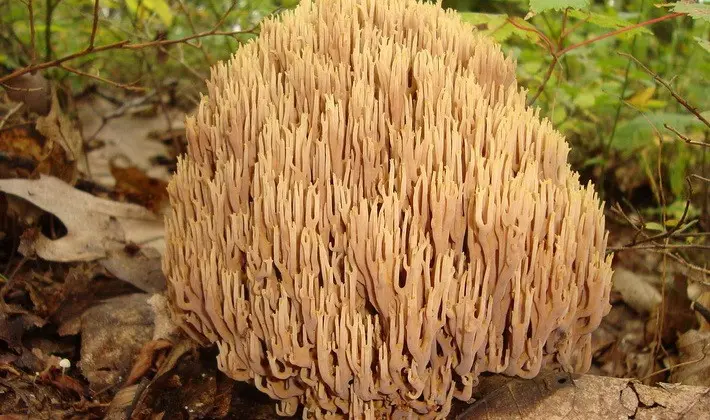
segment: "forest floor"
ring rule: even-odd
[[[234,383],[216,369],[215,348],[199,349],[188,341],[177,339],[161,293],[166,287],[159,260],[164,248],[162,214],[168,205],[165,188],[178,154],[184,149],[184,107],[176,107],[168,98],[152,96],[116,99],[104,92],[92,91],[85,94],[41,121],[27,120],[22,114],[10,115],[0,124],[0,189],[11,194],[0,194],[0,293],[0,419],[41,418],[126,418],[128,412],[132,418],[275,418],[274,403],[246,384]],[[612,309],[593,336],[593,376],[634,378],[639,385],[663,382],[710,387],[710,325],[708,321],[708,287],[698,283],[688,284],[685,265],[651,249],[627,250],[616,256]],[[540,390],[540,383],[568,384],[565,376],[551,371],[534,382],[502,377],[486,377],[476,399],[487,401],[486,410],[498,404],[519,403]],[[620,246],[632,241],[636,232],[616,216],[609,215],[610,247]],[[594,386],[594,379],[575,376],[577,387]],[[460,404],[453,411],[474,418],[470,407]],[[709,404],[707,390],[693,397]],[[519,409],[509,417],[497,418],[524,418]]]

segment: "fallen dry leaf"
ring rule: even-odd
[[[78,116],[81,122],[83,135],[88,140],[103,140],[104,146],[88,153],[88,162],[93,181],[107,187],[113,187],[116,181],[111,174],[110,162],[117,157],[125,157],[129,162],[150,177],[167,181],[171,175],[165,166],[156,165],[153,161],[157,156],[170,156],[170,148],[161,142],[151,138],[151,134],[184,129],[184,112],[177,109],[168,110],[168,115],[159,114],[147,117],[142,117],[133,111],[141,106],[119,107],[100,97],[94,96],[79,103]],[[139,104],[146,101],[138,99]]]
[[[39,174],[51,175],[70,182],[74,177],[76,166],[74,160],[70,158],[59,144],[47,138],[35,128],[35,123],[24,123],[0,130],[0,178],[34,178]]]
[[[47,140],[51,144],[58,144],[64,150],[67,160],[72,162],[72,167],[71,178],[66,178],[66,180],[73,183],[78,175],[76,168],[76,163],[83,155],[83,139],[80,132],[70,118],[65,114],[60,105],[56,91],[53,90],[51,97],[51,109],[48,115],[38,118],[36,122],[36,128]]]
[[[143,346],[151,339],[153,332],[153,312],[147,301],[150,295],[142,294],[132,294],[111,299],[89,309],[82,315],[81,328],[81,359],[79,366],[82,372],[89,382],[93,390],[103,389],[120,384],[128,375],[135,357]]]
[[[571,376],[563,373],[543,375],[532,380],[514,379],[497,376],[483,378],[480,388],[484,393],[473,405],[463,410],[454,418],[464,420],[483,418],[493,420],[532,419],[560,419],[573,420],[634,418],[635,419],[707,419],[710,411],[710,388],[704,387],[662,384],[655,386],[646,386],[632,380],[588,375]]]
[[[690,330],[679,337],[677,342],[677,346],[680,354],[678,362],[672,372],[670,379],[673,382],[681,383],[687,385],[710,386],[710,332],[694,330]]]
[[[165,181],[147,176],[143,171],[133,166],[122,168],[111,164],[111,172],[116,180],[115,188],[117,192],[125,196],[128,201],[141,205],[156,213],[160,213],[162,209],[168,204],[167,183]]]
[[[180,328],[174,323],[170,313],[166,296],[163,294],[155,293],[148,301],[152,308],[154,315],[154,325],[153,340],[157,340],[166,339],[171,340],[175,337],[180,334]]]
[[[122,280],[129,283],[147,293],[156,293],[164,290],[166,286],[166,282],[161,265],[161,256],[159,252],[151,248],[143,248],[132,251],[127,250],[128,246],[124,248],[109,252],[107,257],[99,262],[109,273]]]
[[[121,249],[128,239],[125,231],[145,224],[156,231],[162,231],[162,221],[147,209],[134,204],[121,203],[96,197],[79,190],[56,178],[42,175],[39,180],[12,179],[0,180],[0,190],[27,200],[44,210],[53,214],[63,222],[68,232],[64,237],[52,240],[43,235],[39,234],[34,246],[37,255],[46,260],[62,262],[79,261],[90,261],[105,257],[110,250]]]
[[[173,345],[171,341],[163,339],[158,339],[160,340],[149,341],[142,347],[124,384],[124,386],[129,386],[134,384],[139,379],[145,375],[150,369],[152,367],[158,353],[168,349]]]
[[[620,293],[624,302],[639,313],[646,314],[653,312],[662,300],[661,293],[654,284],[658,281],[651,276],[639,274],[623,268],[616,268],[613,275],[613,290]]]
[[[164,419],[213,418],[222,418],[229,413],[235,382],[216,370],[215,366],[205,366],[201,359],[190,343],[185,344],[181,342],[174,347],[156,376],[139,396],[130,417],[137,420],[150,419],[162,412]],[[247,407],[260,409],[270,413],[266,418],[275,418],[274,403],[256,404],[256,400],[248,401]],[[237,418],[260,418],[240,411]]]

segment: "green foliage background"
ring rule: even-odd
[[[577,44],[602,34],[677,11],[690,14],[633,30],[570,51],[556,64],[535,105],[566,135],[573,148],[572,163],[585,179],[593,179],[607,197],[629,199],[651,207],[677,208],[673,201],[686,202],[686,175],[706,170],[706,148],[693,149],[664,127],[666,123],[695,140],[708,141],[708,129],[673,99],[667,90],[621,52],[630,54],[671,84],[678,93],[702,112],[710,111],[710,41],[710,5],[697,3],[654,4],[649,0],[615,0],[599,1],[577,0],[445,0],[442,5],[457,9],[462,17],[502,43],[506,52],[517,58],[519,82],[533,93],[541,86],[552,58],[532,28],[556,42],[563,31],[567,32],[561,47]],[[214,28],[227,10],[231,10],[218,29],[224,31],[257,29],[237,36],[210,36],[168,47],[90,54],[67,63],[73,67],[120,83],[134,83],[152,90],[173,82],[192,100],[197,100],[210,65],[229,56],[239,44],[258,32],[257,23],[265,16],[296,5],[296,0],[239,0],[233,5],[230,1],[210,0],[101,0],[96,46],[119,41],[143,42],[184,37]],[[27,0],[0,0],[0,63],[7,71],[38,62],[50,60],[85,48],[92,30],[93,0],[34,0],[35,45],[32,49]],[[98,82],[55,68],[48,72],[75,92]]]

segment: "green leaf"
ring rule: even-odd
[[[662,135],[670,133],[663,127],[666,124],[681,132],[696,128],[701,128],[705,125],[694,116],[688,113],[675,113],[657,112],[640,115],[630,120],[620,123],[615,133],[614,140],[612,147],[621,152],[631,152],[648,145],[652,143],[656,137],[656,131]],[[703,112],[702,115],[707,118],[710,117],[710,112]]]
[[[649,222],[645,223],[644,228],[648,230],[655,231],[663,232],[667,229],[661,224],[656,222]]]
[[[134,16],[139,14],[140,8],[144,8],[154,13],[158,16],[165,26],[171,26],[174,17],[169,5],[167,4],[165,0],[142,0],[139,5],[138,0],[125,0],[127,8]]]
[[[671,159],[669,166],[669,171],[670,185],[672,193],[677,196],[681,196],[685,188],[686,184],[685,180],[690,162],[691,156],[689,156],[690,152],[684,144],[679,144],[679,153]]]
[[[710,23],[710,5],[706,4],[694,3],[677,2],[673,4],[672,11],[679,13],[685,13],[694,19],[705,21]]]
[[[602,156],[597,156],[587,159],[583,162],[582,167],[586,168],[590,166],[599,166],[606,165],[606,159]]]
[[[590,92],[582,92],[575,96],[573,100],[573,104],[583,109],[591,108],[595,104],[596,100],[594,93]]]
[[[586,8],[589,4],[589,0],[530,0],[530,8],[533,12],[538,13],[548,10],[562,10],[567,8],[580,9]]]
[[[554,110],[552,114],[552,118],[551,118],[554,125],[558,125],[565,121],[567,117],[567,113],[566,109],[562,106],[557,106]]]
[[[128,9],[134,16],[137,14],[138,4],[137,0],[125,0],[126,5]]]
[[[578,19],[587,21],[588,23],[593,24],[602,28],[613,29],[621,29],[635,24],[629,21],[607,14],[593,13],[589,11],[569,10],[568,12],[568,16]],[[619,36],[626,36],[624,37],[632,36],[636,34],[643,34],[652,35],[653,33],[648,27],[640,27],[624,33]]]
[[[481,32],[489,36],[500,42],[507,40],[513,33],[516,29],[514,26],[507,22],[508,15],[504,14],[492,14],[468,12],[459,12],[459,15],[463,21],[470,23],[476,27]]]
[[[171,26],[173,19],[173,15],[169,5],[167,4],[165,0],[143,0],[143,5],[148,9],[156,13],[161,20],[167,27]]]
[[[697,41],[701,48],[703,48],[706,52],[710,53],[710,43],[708,40],[697,37],[695,37],[693,38]]]

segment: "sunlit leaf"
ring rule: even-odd
[[[697,37],[694,37],[694,38],[698,43],[706,52],[710,53],[710,43],[708,40]]]
[[[504,14],[493,14],[466,12],[460,12],[459,14],[463,21],[473,24],[478,30],[500,42],[507,40],[512,35],[516,29],[514,26],[507,22],[508,15]]]
[[[589,108],[595,105],[596,99],[594,93],[586,91],[588,92],[582,92],[574,97],[573,104],[583,109]]]
[[[158,16],[165,26],[171,26],[174,17],[169,5],[167,4],[165,0],[140,0],[140,4],[138,0],[125,0],[128,10],[135,16],[139,14],[141,7],[154,13]]]
[[[567,8],[580,9],[586,8],[589,4],[589,0],[530,0],[530,10],[536,13],[539,13],[548,10],[562,10]]]
[[[588,22],[588,23],[593,24],[602,28],[613,29],[619,29],[631,26],[635,23],[608,14],[594,13],[589,11],[573,10],[568,10],[568,16]],[[647,27],[639,27],[624,33],[620,36],[632,36],[638,34],[652,35],[654,33]]]
[[[648,222],[644,224],[644,228],[648,230],[655,231],[663,232],[667,229],[661,224],[656,222]]]
[[[142,6],[143,5],[150,10],[156,13],[163,23],[168,27],[172,25],[173,18],[173,14],[169,6],[165,0],[143,0]]]
[[[694,19],[705,21],[710,23],[710,4],[692,3],[688,3],[678,1],[680,2],[673,3],[672,11],[679,13],[685,13]]]
[[[650,86],[639,91],[633,94],[630,98],[625,101],[637,108],[645,108],[648,102],[653,96],[655,94],[656,88],[655,86]]]

